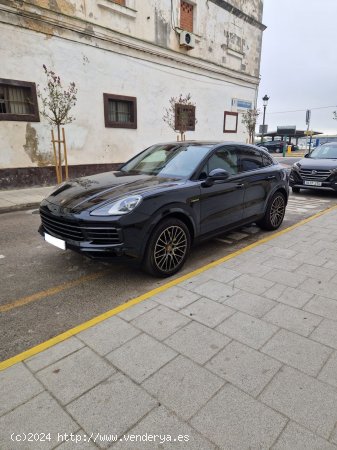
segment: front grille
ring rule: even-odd
[[[330,177],[332,171],[328,170],[302,169],[301,168],[299,172],[302,179],[307,180],[319,181],[323,181]]]
[[[94,244],[100,245],[111,244],[118,244],[122,242],[121,235],[121,230],[114,227],[110,227],[103,224],[88,223],[87,222],[80,225],[64,218],[53,216],[41,210],[40,212],[42,224],[46,232],[65,240],[84,241],[89,241]]]

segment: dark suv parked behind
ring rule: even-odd
[[[233,143],[191,142],[185,141],[151,146],[122,166],[119,171],[82,178],[61,184],[40,206],[41,223],[40,232],[46,241],[62,249],[75,250],[93,258],[125,259],[138,262],[151,274],[162,277],[173,275],[183,266],[193,242],[210,237],[230,229],[257,221],[264,229],[275,230],[282,224],[288,197],[288,185],[287,172],[266,151],[253,146]]]

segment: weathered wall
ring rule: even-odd
[[[238,134],[223,134],[223,111],[231,109],[232,97],[254,102],[258,83],[261,30],[233,15],[213,2],[197,1],[197,32],[200,37],[195,49],[188,52],[179,48],[177,35],[171,26],[170,0],[147,1],[129,0],[129,5],[138,10],[133,18],[115,12],[108,0],[88,1],[44,0],[8,2],[0,0],[0,4],[16,3],[16,10],[4,6],[5,11],[0,20],[2,66],[0,77],[34,82],[41,85],[45,82],[42,64],[55,70],[66,84],[73,80],[78,88],[78,101],[74,111],[76,122],[66,126],[69,164],[97,164],[122,162],[146,146],[158,141],[175,140],[175,135],[161,119],[170,97],[190,92],[195,103],[198,121],[195,132],[186,133],[188,139],[220,139],[245,141],[247,136],[240,120]],[[0,121],[0,168],[31,167],[51,165],[52,151],[49,126],[42,120],[36,123]],[[137,130],[105,128],[103,109],[103,92],[137,97],[138,125]],[[236,0],[232,5],[252,3],[257,9],[260,1]],[[59,27],[60,21],[68,27]],[[51,9],[59,13],[55,17]],[[173,20],[178,20],[174,11]],[[113,29],[102,28],[103,24]],[[36,19],[37,11],[41,15]]]

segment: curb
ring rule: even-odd
[[[41,202],[39,201],[40,202],[35,202],[18,205],[7,206],[5,207],[0,207],[0,214],[8,213],[13,212],[22,211],[20,210],[25,210],[33,208],[38,208]]]

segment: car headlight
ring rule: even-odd
[[[92,211],[89,215],[96,216],[104,216],[117,215],[121,215],[129,213],[135,209],[139,205],[143,198],[139,195],[135,195],[133,196],[125,197],[115,202],[107,204]]]
[[[300,163],[298,162],[297,162],[293,164],[292,169],[296,171],[298,171],[301,167]]]

